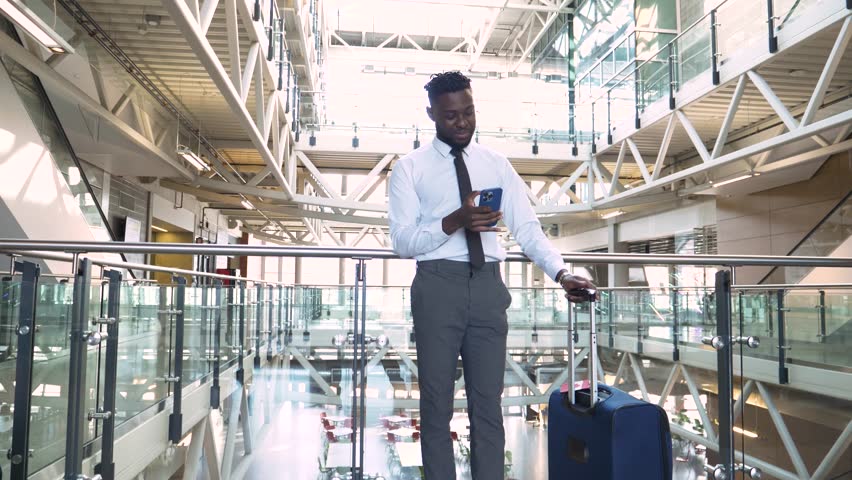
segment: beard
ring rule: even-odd
[[[468,147],[473,140],[473,134],[471,133],[469,137],[463,141],[459,141],[452,130],[448,130],[440,127],[436,123],[436,136],[442,141],[451,147],[462,149]]]

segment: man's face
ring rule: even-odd
[[[438,137],[453,147],[465,148],[472,140],[476,127],[475,109],[471,89],[443,94],[434,99],[427,111],[430,118],[435,122],[436,130]]]

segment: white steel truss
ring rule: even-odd
[[[849,149],[850,143],[847,139],[852,116],[850,110],[827,116],[816,122],[817,111],[823,106],[828,88],[847,50],[852,34],[852,15],[847,13],[817,83],[812,89],[808,102],[791,111],[786,107],[767,80],[757,71],[761,64],[755,65],[729,81],[736,84],[717,135],[703,139],[690,120],[687,110],[694,105],[700,105],[701,98],[678,106],[653,122],[666,122],[666,127],[654,158],[653,171],[648,170],[650,159],[644,159],[634,139],[643,133],[644,129],[638,129],[622,135],[613,146],[597,143],[602,153],[618,147],[617,165],[609,188],[593,202],[594,209],[619,206],[628,197],[637,198],[669,189],[684,195],[711,188],[714,181],[718,182],[743,175],[756,175],[775,171],[818,159]],[[757,89],[782,123],[773,130],[773,136],[753,144],[736,148],[724,154],[734,119],[743,109],[741,100],[749,82]],[[700,162],[687,168],[678,170],[665,168],[672,138],[678,125],[684,130]],[[626,186],[619,182],[619,168],[628,152],[642,172],[643,182],[619,193],[615,190]],[[807,140],[812,141],[811,150],[785,158],[772,158],[774,153],[786,145]],[[696,183],[685,188],[677,186],[677,182],[688,179]],[[824,132],[840,129],[834,138],[824,139]],[[724,172],[722,178],[713,178],[713,173]],[[601,153],[591,161],[600,163]]]
[[[294,179],[288,179],[282,169],[288,150],[280,145],[282,136],[291,134],[289,113],[276,86],[277,78],[277,65],[262,54],[268,49],[268,40],[261,24],[252,18],[253,5],[247,0],[226,0],[225,7],[228,43],[228,52],[232,69],[229,75],[207,38],[203,19],[199,18],[183,0],[164,0],[163,4],[220,92],[254,147],[258,151],[268,170],[262,176],[272,175],[286,200],[291,200],[294,194],[293,185]],[[244,65],[240,57],[241,32],[250,39],[251,46]],[[255,106],[256,111],[253,119],[246,102],[252,84],[254,80]],[[272,140],[274,153],[267,145]],[[270,136],[274,130],[277,135]]]

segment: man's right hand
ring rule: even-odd
[[[449,235],[461,228],[477,232],[497,232],[500,228],[489,226],[502,218],[502,212],[498,211],[494,211],[489,207],[484,207],[476,206],[475,201],[480,192],[478,191],[472,191],[465,199],[461,208],[455,211],[443,219],[442,226],[444,232]]]

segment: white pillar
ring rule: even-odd
[[[608,287],[615,287],[628,286],[629,282],[629,266],[624,264],[608,264]],[[619,228],[618,224],[612,222],[607,225],[608,241],[608,253],[628,253],[628,243],[618,241],[618,232]]]

